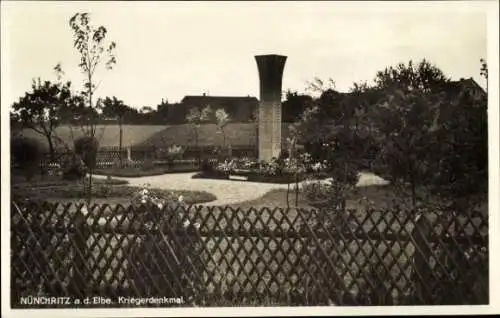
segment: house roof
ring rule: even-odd
[[[486,95],[486,91],[471,77],[469,78],[463,79],[463,78],[457,81],[452,81],[447,84],[448,88],[449,89],[454,90],[458,93],[462,89],[466,88],[474,90],[479,93],[484,94]]]
[[[451,81],[444,83],[442,88],[444,92],[454,94],[458,94],[464,89],[471,89],[478,93],[486,95],[486,91],[472,78],[468,78],[466,79],[462,79],[455,81]],[[366,91],[360,92],[352,92],[344,93],[338,92],[339,96],[347,96],[356,98],[357,97],[362,97],[369,100],[374,101],[378,98],[384,97],[387,91],[383,89],[371,89]]]
[[[236,109],[244,107],[251,107],[249,108],[258,107],[259,101],[256,97],[246,96],[209,96],[205,95],[197,96],[190,96],[186,96],[182,99],[181,104],[188,107],[204,107],[208,105],[215,108],[222,107],[227,110],[232,109],[236,110]]]
[[[200,96],[192,95],[186,95],[181,101],[182,104],[198,104],[202,103],[207,104],[223,104],[232,103],[230,104],[239,103],[258,103],[258,99],[256,97],[246,96],[240,97],[242,96],[220,96],[198,95]]]

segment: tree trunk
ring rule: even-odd
[[[89,168],[89,178],[88,199],[88,203],[89,207],[91,205],[92,193],[92,168]]]
[[[50,133],[46,136],[48,142],[49,150],[49,155],[50,163],[54,162],[56,158],[55,153],[52,137]],[[48,169],[44,164],[45,158],[42,158],[42,160],[40,163],[40,173],[43,180]]]
[[[93,169],[92,162],[90,162],[89,169],[89,178],[88,199],[88,203],[89,207],[91,205],[92,195],[92,183]],[[93,106],[92,103],[92,75],[89,71],[88,75],[89,91],[88,89],[89,95],[89,107],[91,111]],[[90,135],[94,140],[95,136],[95,126],[93,122],[92,114],[93,113],[89,112],[90,117],[89,120]]]
[[[122,121],[122,117],[119,117],[119,156],[120,168],[123,168],[123,164],[122,143],[122,134],[123,136],[122,126],[123,122]]]
[[[298,179],[298,173],[296,173],[295,178],[295,206],[298,207],[299,188],[298,187],[299,182]]]
[[[229,155],[229,151],[230,150],[226,149],[226,139],[224,130],[222,130],[223,138],[223,148],[227,155]]]
[[[287,208],[289,208],[289,198],[290,188],[290,184],[288,181],[287,185],[287,189],[286,198]]]
[[[53,161],[55,160],[55,152],[52,138],[51,134],[46,135],[46,136],[48,143],[49,148],[50,160]]]
[[[201,151],[199,147],[199,142],[198,131],[196,131],[195,134],[195,143],[198,155],[197,162],[198,160],[198,166],[201,167]]]
[[[256,150],[257,156],[258,159],[259,157],[259,126],[258,117],[255,123],[255,127],[256,139],[255,137],[256,142],[256,146],[257,152]]]

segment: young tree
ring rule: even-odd
[[[130,109],[122,100],[118,100],[114,95],[112,98],[107,97],[98,104],[98,107],[102,110],[102,114],[107,117],[113,117],[117,119],[119,127],[119,155],[120,167],[124,166],[123,165],[122,151],[123,129],[123,122],[124,116],[128,113]]]
[[[302,121],[289,125],[289,135],[286,139],[286,146],[288,154],[287,165],[290,170],[294,171],[295,177],[295,206],[298,206],[298,197],[299,191],[298,184],[299,174],[304,171],[301,171],[302,166],[299,157],[297,149],[297,143],[300,137],[300,129],[302,125],[307,124]],[[288,183],[287,186],[287,195],[286,193],[287,209],[289,206],[290,183]]]
[[[348,125],[343,126],[336,123],[333,119],[325,118],[318,106],[314,106],[310,108],[306,108],[299,121],[292,126],[290,144],[303,144],[306,151],[310,153],[310,157],[305,155],[301,156],[297,155],[296,151],[291,151],[295,164],[300,171],[306,169],[311,159],[326,164],[326,172],[331,178],[330,192],[326,197],[326,202],[317,202],[321,208],[325,208],[327,212],[335,213],[336,216],[342,217],[345,209],[348,191],[354,187],[358,179],[358,175],[361,165],[360,160],[358,160],[360,149],[363,140],[358,136],[357,131],[353,129]]]
[[[186,121],[188,122],[192,129],[195,136],[195,145],[198,150],[198,164],[201,160],[201,151],[199,147],[199,131],[202,124],[208,121],[212,112],[212,108],[208,105],[200,110],[197,106],[190,109],[186,117]]]
[[[307,86],[306,91],[308,91],[314,94],[318,94],[320,95],[324,93],[325,91],[330,90],[335,90],[336,85],[334,80],[330,77],[327,82],[324,81],[317,77],[316,77],[311,81],[306,82]]]
[[[94,93],[97,88],[95,84],[95,77],[97,69],[104,62],[105,68],[109,70],[116,64],[115,49],[116,45],[115,42],[106,43],[107,29],[103,26],[94,26],[90,24],[90,17],[89,13],[77,13],[69,19],[69,24],[73,32],[73,36],[74,40],[73,45],[80,55],[80,60],[79,67],[85,75],[84,88],[83,94],[87,101],[88,106],[90,110],[94,110],[93,97]],[[95,139],[96,129],[96,120],[92,119],[87,124],[87,129],[86,134],[93,139]],[[93,169],[89,166],[89,192],[88,203],[90,204],[92,193],[92,179]]]
[[[220,108],[216,110],[215,115],[218,130],[222,133],[223,137],[223,143],[222,147],[225,148],[226,146],[226,141],[225,128],[229,122],[230,120],[229,116],[225,110],[223,109],[225,108]]]
[[[78,102],[76,98],[72,94],[70,88],[72,83],[52,83],[49,81],[42,82],[39,77],[38,80],[33,80],[32,88],[32,92],[28,93],[17,102],[12,105],[14,115],[18,120],[22,127],[31,129],[45,137],[48,143],[51,160],[55,159],[54,141],[56,128],[60,125],[65,110],[74,107]]]
[[[111,70],[116,63],[115,50],[116,45],[115,42],[106,43],[107,29],[103,26],[96,27],[90,24],[90,17],[89,13],[77,13],[70,18],[69,25],[73,31],[74,43],[74,47],[80,55],[80,60],[79,67],[85,75],[84,88],[83,94],[87,101],[88,107],[92,109],[94,107],[93,100],[94,91],[98,88],[95,84],[95,75],[99,66],[104,62],[106,69]],[[95,123],[90,122],[88,126],[87,134],[91,136],[95,136]]]

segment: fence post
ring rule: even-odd
[[[76,210],[77,216],[75,219],[75,231],[73,234],[74,245],[75,247],[74,254],[73,271],[75,292],[77,296],[85,296],[88,285],[89,277],[89,273],[87,265],[88,255],[88,250],[87,241],[88,241],[90,232],[87,224],[86,213],[87,206],[82,206],[82,208]]]
[[[413,269],[414,271],[413,276],[415,285],[414,298],[412,301],[418,300],[423,301],[432,300],[432,295],[426,295],[426,289],[431,289],[429,285],[433,280],[432,277],[432,269],[430,268],[429,259],[432,254],[428,239],[431,235],[432,229],[423,213],[419,213],[415,220],[415,226],[411,234],[415,247],[413,259]],[[425,305],[431,305],[431,303],[425,303]]]

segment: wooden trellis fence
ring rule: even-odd
[[[143,297],[153,296],[183,297],[186,306],[279,305],[392,305],[485,304],[489,303],[488,286],[488,229],[487,216],[476,212],[458,216],[446,211],[425,212],[416,217],[397,211],[340,212],[294,209],[234,209],[230,207],[180,206],[167,206],[160,209],[143,206],[92,206],[26,202],[12,202],[11,217],[12,275],[11,279],[12,307],[22,307],[19,301],[24,296],[78,297],[99,296],[116,300],[118,296]],[[122,306],[115,301],[111,306]]]

